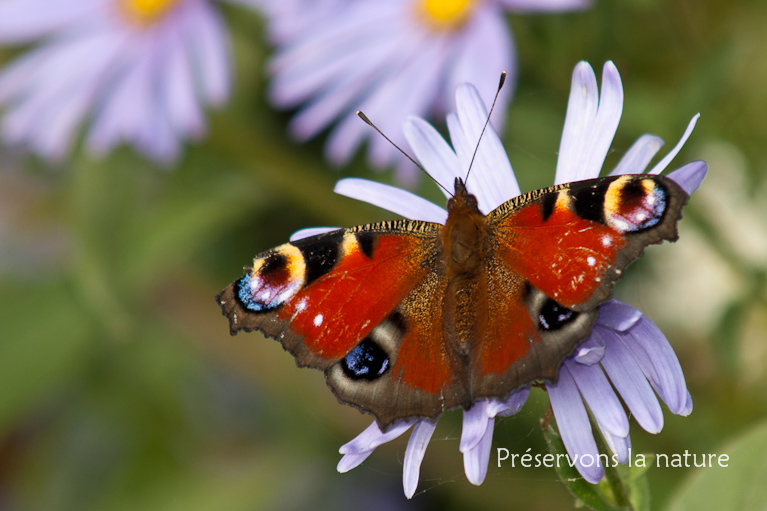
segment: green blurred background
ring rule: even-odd
[[[284,242],[298,228],[319,225],[351,225],[390,218],[390,214],[331,193],[336,179],[353,175],[391,181],[391,173],[371,173],[360,156],[348,168],[329,168],[322,159],[322,139],[298,146],[284,136],[289,114],[272,111],[264,101],[266,48],[262,21],[254,14],[227,8],[237,72],[234,97],[225,109],[211,113],[208,138],[188,146],[183,159],[173,170],[159,169],[126,148],[98,161],[80,153],[56,168],[4,148],[0,150],[0,510],[118,510],[467,509],[571,509],[573,500],[552,469],[498,468],[494,452],[485,484],[476,488],[466,481],[458,448],[460,412],[444,415],[424,459],[418,495],[409,502],[402,495],[401,472],[407,436],[378,449],[362,466],[346,474],[336,473],[337,449],[371,423],[368,417],[335,401],[320,372],[299,368],[278,343],[254,333],[232,336],[212,297],[237,276],[255,253]],[[578,60],[589,60],[599,74],[603,61],[614,59],[625,84],[625,112],[607,164],[609,168],[641,133],[656,133],[672,148],[695,112],[703,114],[694,134],[671,168],[699,158],[709,161],[710,174],[685,211],[678,244],[652,247],[617,286],[616,296],[642,310],[663,329],[680,358],[696,408],[688,419],[666,414],[663,432],[653,436],[632,424],[634,452],[733,453],[728,469],[653,468],[648,472],[654,508],[720,509],[715,498],[727,482],[727,509],[755,509],[767,506],[767,494],[755,482],[767,476],[764,419],[767,408],[767,293],[764,286],[767,267],[767,55],[767,4],[760,0],[600,0],[588,13],[509,17],[519,50],[521,80],[509,112],[505,145],[524,192],[552,182],[572,70]],[[548,400],[538,389],[518,416],[497,420],[494,446],[521,453],[546,451],[538,424]],[[441,194],[425,180],[418,192],[442,204]],[[0,62],[14,55],[4,49]]]

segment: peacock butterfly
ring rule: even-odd
[[[677,240],[677,222],[688,196],[673,180],[658,175],[622,175],[559,185],[517,196],[484,216],[461,179],[456,179],[445,225],[402,219],[346,228],[290,242],[257,255],[247,273],[216,296],[232,332],[258,330],[279,341],[295,357],[298,365],[321,369],[338,400],[374,415],[382,431],[403,418],[435,418],[447,409],[468,408],[478,399],[505,399],[512,391],[538,380],[556,381],[560,364],[590,332],[598,314],[598,305],[609,298],[614,282],[647,245]]]

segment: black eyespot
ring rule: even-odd
[[[563,327],[574,320],[578,316],[577,312],[568,309],[551,299],[547,299],[539,313],[539,321],[540,329],[547,331],[554,331]]]
[[[370,339],[366,338],[347,355],[341,362],[342,369],[347,377],[354,380],[365,380],[372,381],[382,376],[389,368],[389,358],[385,351],[377,344]]]

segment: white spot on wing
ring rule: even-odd
[[[319,314],[315,316],[313,321],[314,325],[318,327],[322,325],[323,321],[323,315],[321,314]]]
[[[596,259],[594,257],[590,256],[587,259],[587,261],[588,265],[593,267],[596,263]]]

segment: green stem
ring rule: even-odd
[[[605,478],[612,493],[616,503],[619,507],[634,511],[634,507],[632,505],[626,488],[616,466],[614,466],[609,463],[604,463],[604,470]],[[592,429],[599,453],[607,454],[609,460],[610,452],[609,447],[604,439],[600,430],[592,414],[589,412],[589,418],[592,425]]]

